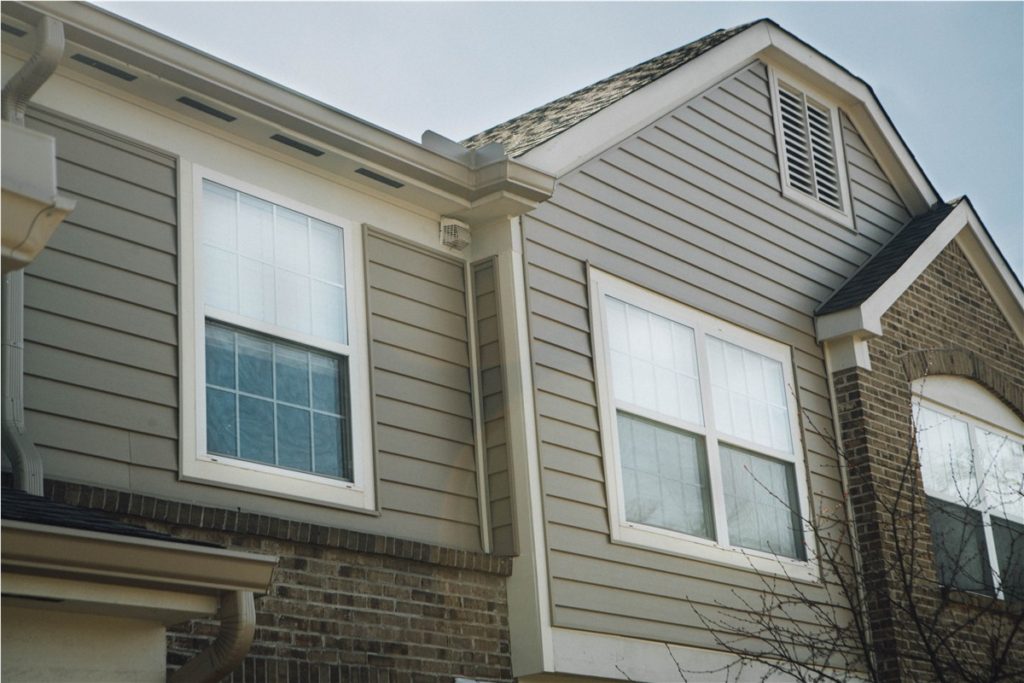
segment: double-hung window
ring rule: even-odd
[[[192,234],[195,381],[195,457],[183,457],[183,476],[235,487],[335,505],[368,509],[374,506],[368,436],[368,389],[365,332],[360,331],[363,309],[359,271],[360,236],[352,223],[212,173],[196,173]]]
[[[914,414],[923,484],[927,498],[936,567],[940,583],[958,589],[1024,600],[1024,424],[993,396],[973,383],[958,378],[938,376],[917,382]]]
[[[767,571],[786,571],[797,577],[814,579],[814,569],[808,561],[809,539],[806,528],[807,499],[789,348],[598,271],[590,270],[596,358],[612,536],[617,541]]]

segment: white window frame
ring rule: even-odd
[[[358,511],[376,511],[375,481],[370,404],[369,362],[362,230],[360,224],[244,181],[182,160],[178,167],[181,195],[179,315],[181,332],[179,351],[182,392],[181,418],[180,479]],[[309,472],[303,472],[206,452],[206,416],[205,325],[207,317],[237,328],[347,358],[353,481],[349,482]],[[209,309],[203,303],[201,281],[203,180],[210,181],[328,223],[343,229],[348,343],[344,344],[289,330],[232,313]]]
[[[983,468],[979,461],[980,451],[977,442],[977,428],[1020,444],[1024,444],[1024,432],[1016,431],[1021,421],[993,395],[980,385],[970,380],[954,376],[937,375],[933,377],[916,380],[912,383],[913,399],[912,406],[916,433],[920,408],[924,407],[941,415],[967,424],[974,472],[981,472]],[[978,482],[977,505],[967,505],[963,499],[940,492],[934,492],[924,489],[926,496],[979,513],[982,520],[982,528],[994,591],[998,599],[1004,599],[991,519],[993,515],[985,486]],[[994,515],[1024,525],[1024,515],[1011,514]]]
[[[818,582],[819,575],[813,531],[807,523],[810,514],[804,450],[796,400],[792,356],[789,347],[721,320],[594,268],[588,269],[590,305],[602,447],[612,542],[770,574],[784,575],[795,580]],[[648,414],[634,406],[629,406],[627,412],[700,436],[704,439],[716,541],[627,520],[620,461],[617,413],[619,406],[612,390],[612,376],[607,336],[605,300],[609,296],[691,328],[695,336],[699,388],[705,425],[669,419],[660,414]],[[753,453],[793,465],[806,560],[800,560],[729,544],[719,447],[719,442]],[[707,334],[780,362],[783,371],[791,433],[792,453],[780,451],[718,432],[715,425],[706,342]]]
[[[800,91],[820,105],[828,109],[834,134],[833,145],[837,169],[838,182],[843,210],[838,210],[819,200],[791,187],[788,181],[788,165],[785,152],[785,143],[783,138],[779,94],[779,84],[780,76],[775,67],[768,65],[769,82],[774,130],[779,166],[780,191],[783,196],[851,230],[856,231],[852,206],[852,199],[849,187],[842,128],[838,107],[827,97],[800,80],[787,74],[781,76],[781,80],[792,88]]]

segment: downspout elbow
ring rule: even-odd
[[[221,598],[220,620],[221,624],[220,631],[212,644],[196,655],[168,677],[168,683],[215,683],[231,673],[241,662],[248,652],[254,637],[256,621],[253,592],[248,591],[224,592]]]
[[[35,27],[37,35],[36,47],[31,56],[18,72],[9,80],[2,90],[2,119],[23,126],[26,109],[31,98],[55,71],[65,49],[65,42],[63,24],[52,17],[44,16]]]

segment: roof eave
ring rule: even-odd
[[[32,3],[4,2],[3,13],[31,25],[45,13],[64,23],[67,40],[128,64],[164,80],[295,133],[302,139],[309,140],[417,189],[421,197],[429,196],[429,207],[441,213],[451,214],[473,208],[476,215],[499,214],[508,207],[489,209],[478,200],[484,188],[477,181],[477,172],[472,166],[291,90],[94,6],[79,2],[57,3]],[[511,174],[537,173],[515,160],[508,160],[510,168],[523,166]],[[361,179],[357,176],[345,181],[359,183]],[[526,199],[524,206],[533,205],[533,199]],[[372,187],[389,195],[390,190]]]
[[[883,334],[881,318],[932,262],[951,242],[956,241],[1018,338],[1024,341],[1024,289],[1001,255],[968,199],[964,198],[920,245],[895,273],[890,276],[863,303],[815,317],[816,338],[821,343],[847,339],[865,339]]]

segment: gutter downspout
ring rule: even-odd
[[[221,628],[214,642],[196,655],[168,677],[167,683],[215,683],[231,673],[241,662],[249,651],[254,635],[256,622],[253,592],[247,591],[224,592],[221,597],[220,619]]]
[[[3,324],[3,342],[2,365],[3,380],[2,433],[3,452],[7,454],[12,466],[15,487],[32,495],[43,496],[43,481],[42,462],[31,439],[27,435],[24,421],[23,376],[24,353],[23,272],[18,269],[5,276],[2,308]],[[51,17],[44,17],[36,24],[37,38],[35,50],[28,60],[3,88],[1,113],[3,120],[22,127],[29,100],[55,71],[65,48],[63,23]]]

